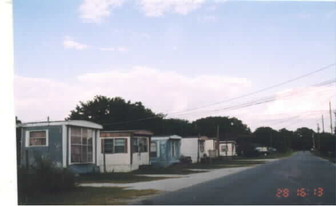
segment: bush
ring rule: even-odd
[[[67,169],[56,167],[48,160],[38,160],[36,166],[28,169],[24,168],[18,168],[18,189],[19,195],[27,195],[36,193],[41,192],[57,192],[70,190],[75,187],[75,177],[73,173]]]

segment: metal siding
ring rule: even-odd
[[[57,165],[62,165],[62,126],[41,126],[39,127],[28,127],[24,128],[24,136],[23,141],[24,151],[25,151],[23,155],[24,157],[24,161],[26,158],[27,153],[28,155],[28,160],[29,164],[34,164],[36,161],[36,157],[42,157],[48,159]],[[26,142],[27,140],[26,136],[28,131],[33,131],[35,130],[48,130],[48,146],[34,147],[26,147],[26,146],[28,142]]]

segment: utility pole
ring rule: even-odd
[[[197,142],[197,147],[198,145],[197,152],[197,163],[201,162],[200,161],[200,133],[198,133]]]
[[[317,149],[320,150],[320,133],[319,135],[320,128],[318,122],[317,124],[317,138],[318,142],[317,140],[318,145],[317,143]]]
[[[329,102],[329,108],[330,120],[330,124],[331,134],[333,134],[333,130],[332,119],[331,104],[330,100]]]
[[[324,133],[325,132],[324,127],[324,118],[322,114],[322,133]]]
[[[315,142],[314,133],[312,133],[312,137],[313,145],[313,149],[315,152],[316,147]]]
[[[219,142],[220,138],[219,140],[219,125],[217,125],[217,154],[219,159],[220,155],[220,151],[219,148],[220,150],[219,145],[220,145]]]
[[[334,133],[336,136],[336,111],[334,109],[334,113],[335,117],[334,120],[335,120]]]

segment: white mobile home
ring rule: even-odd
[[[152,133],[148,131],[142,130],[122,130],[120,131],[101,131],[99,141],[98,148],[97,146],[98,154],[98,163],[101,172],[127,172],[139,169],[141,165],[150,165],[150,144]]]
[[[217,140],[215,139],[207,138],[209,139],[205,139],[205,153],[207,157],[213,158],[218,156],[218,151]]]
[[[193,163],[199,162],[201,158],[202,158],[206,155],[205,152],[204,144],[205,142],[204,137],[183,137],[181,141],[181,156],[190,156],[192,160],[192,164]]]
[[[236,142],[231,140],[227,141],[221,141],[219,142],[220,156],[237,156],[236,149]]]

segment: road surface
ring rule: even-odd
[[[140,201],[135,204],[167,204],[171,205],[178,204],[264,204],[325,204],[336,205],[335,197],[336,195],[335,165],[327,161],[313,155],[307,151],[305,152],[299,152],[289,158],[269,163],[256,167],[234,174],[206,182],[190,187],[173,192],[165,193],[158,196]]]

